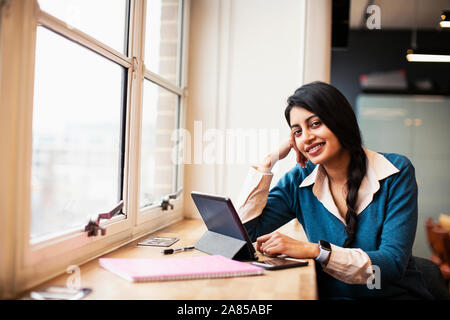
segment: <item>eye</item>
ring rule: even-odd
[[[317,120],[313,122],[312,122],[311,126],[314,128],[320,126],[321,124],[321,122]]]
[[[299,137],[301,135],[302,131],[301,129],[297,129],[299,130],[295,130],[293,133],[294,137]]]

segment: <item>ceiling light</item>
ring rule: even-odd
[[[406,57],[409,62],[450,62],[450,55],[438,54],[431,54],[414,52],[413,50],[408,50],[407,53]]]
[[[407,51],[406,58],[408,62],[430,62],[441,63],[450,62],[450,55],[448,50],[442,50],[442,48],[434,48],[433,50],[430,48],[422,48],[421,46],[419,51],[417,36],[418,35],[417,28],[417,24],[415,23],[414,27],[411,34],[411,47]],[[450,11],[443,11],[441,15],[441,26],[446,28],[449,27],[450,21]],[[417,17],[417,6],[415,6],[414,12]]]

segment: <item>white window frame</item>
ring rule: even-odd
[[[5,262],[0,268],[0,281],[7,280],[4,287],[0,285],[0,296],[13,296],[64,272],[69,265],[78,265],[111,251],[144,235],[182,219],[183,215],[183,196],[173,200],[174,209],[165,211],[158,207],[147,208],[141,212],[139,208],[139,181],[142,102],[142,89],[144,77],[180,96],[180,126],[183,127],[185,122],[188,38],[188,23],[190,0],[184,0],[182,40],[181,75],[180,86],[170,83],[163,78],[146,70],[143,60],[146,0],[130,0],[130,13],[129,52],[127,56],[74,28],[68,28],[65,23],[45,12],[40,10],[37,0],[7,0],[2,3],[2,17],[6,16],[6,9],[9,18],[2,22],[2,29],[17,28],[18,32],[10,36],[0,29],[2,43],[16,42],[10,47],[11,55],[6,55],[0,62],[7,67],[0,70],[0,84],[5,83],[5,78],[17,84],[13,93],[0,98],[0,103],[15,107],[14,111],[7,113],[5,120],[15,122],[17,128],[6,146],[15,146],[10,163],[16,163],[13,168],[0,168],[1,176],[9,171],[11,177],[4,185],[14,188],[2,196],[8,205],[0,218],[8,222],[4,227],[0,227],[1,238],[0,251],[5,250],[0,256]],[[30,181],[31,175],[33,96],[36,37],[36,29],[39,24],[90,49],[128,69],[125,145],[125,156],[123,186],[124,214],[101,223],[107,230],[105,236],[88,237],[85,231],[79,228],[66,231],[35,243],[30,243],[31,199]],[[183,186],[183,175],[184,167],[180,165],[177,178],[177,186]],[[12,128],[0,129],[0,133],[10,134]],[[10,72],[15,72],[12,78]]]
[[[187,92],[185,85],[187,81],[187,67],[186,63],[187,55],[187,41],[186,41],[188,34],[185,24],[188,15],[189,2],[185,1],[184,5],[179,8],[179,16],[184,13],[183,20],[183,24],[179,26],[179,31],[178,33],[182,40],[179,52],[181,51],[181,55],[178,60],[178,64],[181,60],[181,65],[176,66],[181,73],[181,77],[179,80],[181,87],[168,81],[159,75],[146,68],[144,63],[142,78],[143,77],[145,81],[150,81],[181,97],[180,102],[180,113],[178,116],[181,124],[185,124],[185,107]],[[150,223],[152,221],[161,217],[161,208],[157,205],[139,208],[139,214],[136,216],[138,225]],[[177,181],[173,181],[179,190],[183,185],[183,170],[181,169],[176,177]],[[182,194],[171,202],[174,206],[175,211],[182,206],[183,201]],[[145,40],[146,22],[146,18],[144,16],[142,32],[143,32],[142,36]],[[144,60],[145,54],[145,48],[142,48],[142,61]],[[140,132],[142,128],[142,121],[135,127],[139,127]],[[135,167],[140,169],[140,155],[137,160],[139,164]],[[140,195],[139,189],[133,194]],[[146,2],[142,12],[146,12]],[[139,151],[135,154],[140,154],[140,143],[139,146]],[[135,202],[139,205],[139,199]],[[142,111],[142,106],[140,110]]]

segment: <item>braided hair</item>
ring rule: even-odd
[[[357,216],[355,208],[359,189],[362,181],[366,173],[366,157],[363,147],[362,138],[355,114],[351,106],[343,94],[333,86],[322,82],[317,81],[305,85],[296,90],[293,95],[286,100],[288,104],[285,110],[285,117],[290,127],[290,111],[295,107],[301,107],[317,115],[330,130],[335,134],[343,148],[350,152],[350,161],[347,170],[347,194],[346,198],[347,210],[345,218],[347,239],[346,237],[343,247],[350,247],[355,240],[357,227]]]

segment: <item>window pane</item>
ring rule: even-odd
[[[76,28],[117,50],[118,51],[126,54],[127,44],[126,46],[128,25],[128,0],[39,0],[40,8],[71,26]]]
[[[180,9],[182,4],[182,0],[147,0],[147,7],[145,45],[145,64],[147,69],[162,76],[168,80],[178,85],[179,72],[178,67],[180,43],[179,38],[180,36],[179,31],[181,23]]]
[[[85,225],[91,216],[108,211],[119,202],[121,166],[121,116],[123,108],[123,82],[125,72],[122,67],[40,26],[37,31],[33,122],[33,144],[31,194],[31,237],[33,238]]]
[[[175,165],[172,159],[172,154],[175,149],[175,141],[172,141],[172,135],[177,126],[178,96],[164,89],[149,81],[145,80],[144,81],[142,128],[141,160],[140,181],[140,208],[156,203],[160,203],[162,196],[174,192],[175,186]]]

